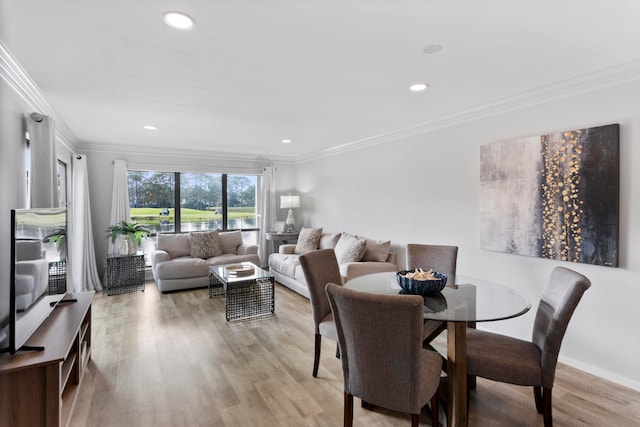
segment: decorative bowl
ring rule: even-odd
[[[421,295],[433,295],[439,293],[446,286],[447,280],[447,275],[433,271],[433,275],[437,278],[430,280],[418,280],[405,277],[406,273],[412,273],[416,270],[402,270],[396,273],[396,278],[398,283],[405,293]]]

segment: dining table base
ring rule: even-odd
[[[466,342],[466,336],[467,322],[447,322],[447,359],[448,391],[449,397],[447,407],[447,423],[448,427],[466,427],[468,423],[467,379]]]

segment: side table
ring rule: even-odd
[[[108,257],[105,278],[105,283],[107,295],[111,295],[139,291],[144,291],[145,265],[144,254],[137,254],[135,255],[129,255]]]
[[[299,232],[265,232],[265,239],[272,242],[272,252],[278,252],[278,248],[280,244],[294,243],[298,240]]]
[[[64,294],[66,291],[66,260],[57,261],[49,262],[49,272],[48,270],[49,277],[48,282],[49,290],[49,295]]]

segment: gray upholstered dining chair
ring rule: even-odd
[[[321,351],[321,346],[322,336],[324,336],[337,341],[337,334],[333,316],[325,290],[325,286],[330,282],[337,283],[342,283],[342,280],[336,256],[333,249],[321,249],[304,254],[299,257],[300,264],[304,273],[308,287],[309,292],[315,331],[315,347],[314,356],[313,377],[317,377]],[[339,353],[337,348],[336,357]]]
[[[452,280],[456,273],[458,247],[454,246],[436,245],[409,243],[406,248],[406,267],[408,271],[416,268],[429,269],[445,274]],[[430,347],[429,343],[446,329],[446,322],[430,320],[432,321],[425,321],[424,330],[424,342],[426,346]]]
[[[441,371],[441,358],[439,354],[422,348],[423,312],[424,302],[422,297],[414,295],[383,295],[360,292],[330,283],[326,289],[336,323],[341,354],[344,388],[344,426],[351,426],[353,422],[353,396],[359,397],[367,407],[373,405],[400,412],[411,414],[412,426],[418,426],[421,409],[431,400],[432,426],[438,426],[438,391]]]
[[[533,327],[532,340],[527,341],[484,331],[467,329],[467,364],[468,374],[506,383],[533,387],[537,412],[543,414],[545,427],[552,427],[552,404],[551,399],[558,356],[562,340],[573,313],[583,294],[591,285],[590,280],[581,274],[563,267],[555,267],[540,300]]]

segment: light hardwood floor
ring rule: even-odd
[[[334,426],[342,425],[343,396],[341,364],[335,357],[335,342],[323,338],[323,350],[317,379],[311,376],[313,360],[313,328],[309,300],[276,284],[276,315],[254,320],[226,322],[223,297],[209,298],[206,288],[162,295],[151,281],[144,292],[109,296],[97,293],[93,305],[93,357],[81,386],[81,395],[74,410],[72,426]],[[560,364],[557,372],[554,390],[554,426],[640,426],[640,393]],[[471,393],[469,426],[542,426],[542,418],[535,410],[531,388],[506,385],[478,379],[478,387]],[[379,409],[369,412],[356,403],[354,421],[355,426],[409,426],[409,416]],[[431,425],[427,407],[421,415],[421,425]]]

